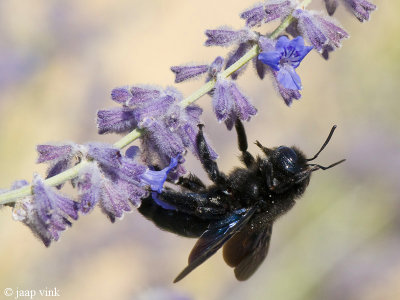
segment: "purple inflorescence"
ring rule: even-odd
[[[121,124],[129,124],[133,125],[130,130],[137,128],[142,130],[141,143],[141,158],[148,165],[156,166],[162,168],[168,166],[170,160],[180,154],[184,153],[186,149],[192,150],[193,154],[198,155],[195,144],[195,134],[197,136],[199,120],[202,111],[197,105],[191,105],[184,107],[179,104],[183,98],[181,94],[175,89],[170,87],[164,90],[157,87],[149,86],[134,86],[130,88],[126,87],[115,89],[112,93],[118,101],[115,101],[122,104],[124,109],[129,109],[130,117],[123,121],[115,121],[115,117],[110,113],[112,121],[108,122],[107,118],[103,118],[107,111],[102,111],[101,116],[102,117],[98,124],[107,124],[107,128],[98,126],[100,132],[119,132]],[[181,81],[189,78],[194,75],[192,67],[172,67],[176,71],[177,81]],[[222,66],[221,58],[217,58],[211,65],[206,68],[194,68],[198,70],[202,69],[208,71],[210,75]],[[174,172],[170,172],[170,176],[176,178],[186,171],[180,164]],[[112,129],[108,124],[119,124],[116,128]],[[209,147],[214,158],[218,155]]]
[[[178,153],[170,153],[175,160],[165,169],[149,172],[149,168],[136,160],[138,151],[131,150],[127,156],[122,156],[119,150],[111,145],[98,143],[89,143],[85,145],[71,144],[69,148],[64,145],[59,146],[49,145],[42,145],[38,147],[40,162],[51,162],[55,160],[65,161],[70,165],[75,159],[88,161],[87,165],[79,171],[79,176],[72,181],[73,185],[78,189],[79,202],[73,202],[75,211],[87,214],[98,204],[113,223],[116,218],[122,217],[124,212],[131,210],[130,205],[139,206],[142,198],[156,187],[156,191],[160,191],[168,173],[178,165]],[[48,199],[64,199],[51,188],[47,188],[44,182],[36,180],[34,202],[30,203],[32,207],[40,212],[43,205],[53,203]],[[189,119],[198,117],[200,113],[191,107]],[[72,215],[72,210],[64,211],[74,220],[78,213]],[[52,230],[50,238],[55,240],[57,231]],[[149,183],[149,176],[150,172],[155,179]],[[44,233],[36,234],[42,238],[48,236]],[[46,198],[42,189],[46,188],[46,195],[52,196]],[[55,203],[68,203],[66,199]],[[29,221],[29,225],[39,223]],[[67,218],[64,224],[70,224]],[[60,224],[57,228],[64,228]],[[38,209],[35,204],[41,205]],[[68,208],[67,204],[61,207]],[[56,220],[61,219],[55,215]],[[184,150],[182,146],[181,153]]]

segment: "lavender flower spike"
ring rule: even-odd
[[[304,41],[302,37],[297,37],[291,41],[285,36],[281,36],[278,40],[273,51],[261,52],[257,58],[277,72],[277,79],[282,86],[287,89],[298,90],[302,89],[301,80],[295,70],[306,55],[310,52],[313,47],[304,46]]]
[[[377,6],[365,0],[342,0],[345,4],[348,9],[355,15],[360,22],[368,21],[369,19],[369,14],[370,12],[375,10]]]

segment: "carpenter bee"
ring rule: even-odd
[[[266,257],[268,250],[274,221],[293,207],[296,199],[303,194],[310,181],[311,173],[319,169],[326,170],[343,162],[343,159],[326,167],[311,163],[327,145],[332,136],[336,126],[333,126],[326,140],[319,151],[311,158],[307,158],[298,148],[282,146],[274,148],[263,147],[257,140],[256,144],[266,156],[254,158],[247,150],[247,139],[243,125],[239,119],[235,125],[238,138],[238,145],[245,168],[236,168],[228,176],[220,172],[216,163],[211,157],[203,135],[203,125],[199,125],[199,130],[196,139],[197,148],[201,162],[213,185],[206,187],[199,178],[192,174],[187,177],[181,177],[176,184],[182,186],[183,192],[168,189],[143,199],[139,212],[152,221],[160,228],[185,237],[199,237],[189,256],[187,267],[175,278],[174,282],[178,282],[215,253],[222,247],[224,260],[229,266],[233,267],[236,278],[241,281],[247,280],[257,269]]]

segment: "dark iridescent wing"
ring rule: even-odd
[[[272,230],[272,223],[268,223],[258,222],[258,219],[252,219],[241,231],[237,233],[224,245],[223,254],[225,262],[230,266],[235,268],[234,272],[236,277],[239,281],[243,281],[251,277],[261,264],[267,255],[269,247]]]
[[[215,253],[236,233],[240,231],[249,221],[256,210],[254,207],[249,209],[234,213],[224,220],[215,224],[204,232],[196,243],[189,256],[188,262],[188,266],[175,278],[174,283],[178,282]]]

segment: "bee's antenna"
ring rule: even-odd
[[[335,166],[345,161],[347,159],[343,159],[326,167],[316,164],[308,164],[308,166],[316,166],[310,170],[312,171],[315,171],[319,169],[324,170],[326,170]]]
[[[311,161],[317,158],[318,156],[323,150],[329,142],[337,126],[335,125],[334,125],[331,130],[326,140],[320,149],[312,158],[308,159],[305,160],[310,161]],[[337,163],[331,166],[329,167],[332,167],[337,164]],[[321,166],[319,167],[324,170]]]
[[[267,156],[272,154],[272,150],[266,147],[265,147],[257,140],[255,143]]]

